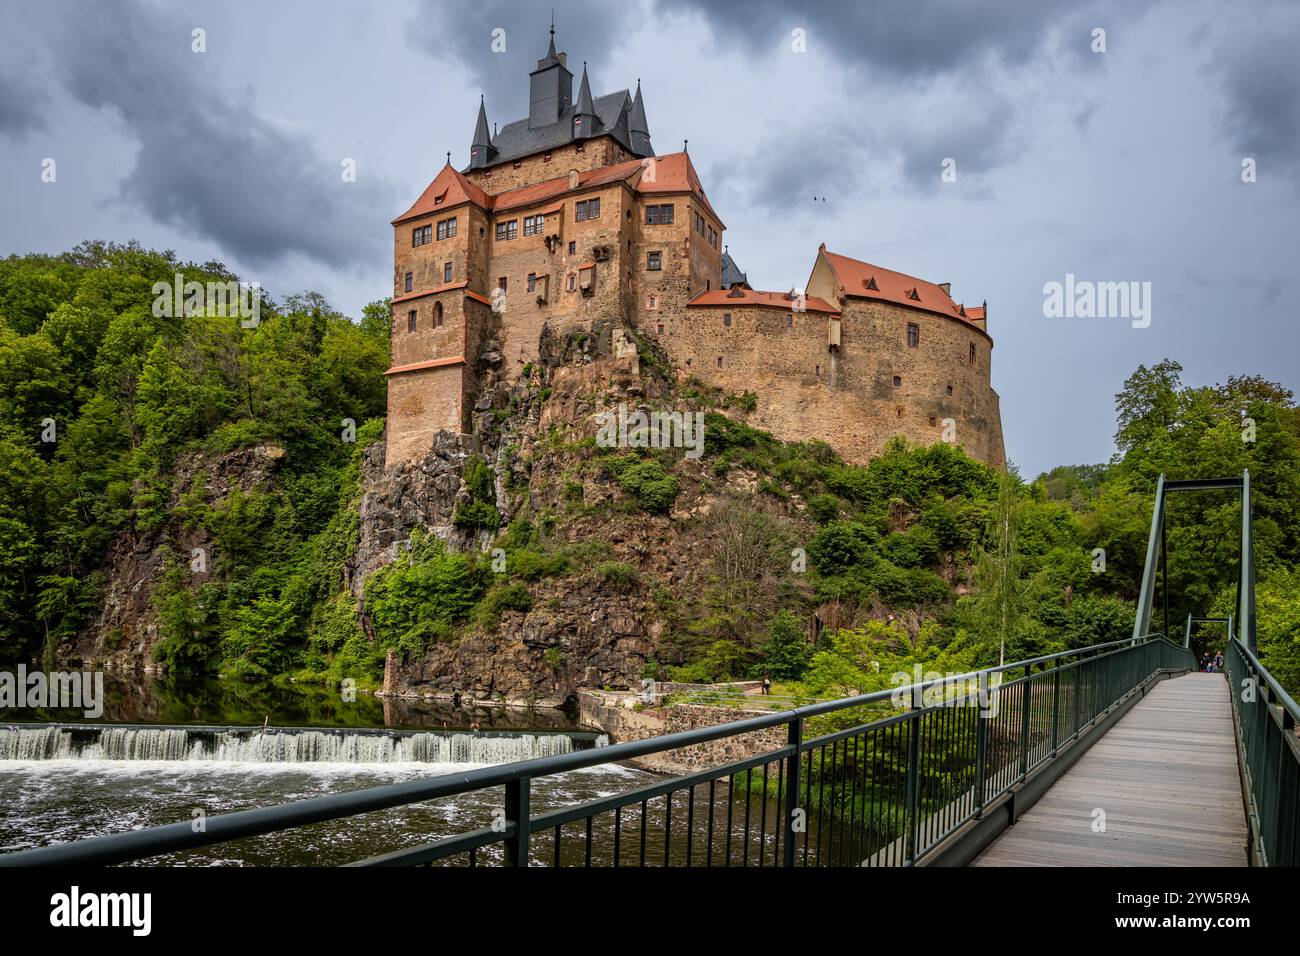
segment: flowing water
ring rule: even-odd
[[[346,703],[335,690],[214,681],[188,685],[108,677],[103,719],[92,723],[76,712],[17,710],[0,712],[0,853],[231,812],[557,754],[604,744],[602,736],[579,729],[573,717],[551,710],[523,711],[425,701],[380,700],[363,694]],[[345,863],[489,825],[503,801],[501,787],[488,790],[151,859],[147,864],[320,865]],[[534,813],[610,795],[654,780],[652,775],[619,766],[605,766],[538,780],[533,785]]]

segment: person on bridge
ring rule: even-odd
[[[1222,651],[1220,651],[1215,654],[1213,665],[1215,672],[1222,672],[1223,670],[1224,660]]]
[[[771,689],[771,681],[770,672],[765,671],[762,680],[762,695],[770,695]]]

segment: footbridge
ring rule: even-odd
[[[1296,865],[1300,860],[1300,745],[1295,728],[1300,709],[1260,661],[1257,654],[1249,473],[1235,479],[1158,482],[1136,618],[1131,637],[887,691],[813,704],[692,731],[210,817],[200,830],[187,818],[174,824],[7,854],[0,865],[115,864],[160,857],[217,844],[480,791],[491,794],[480,819],[416,846],[358,861],[354,865],[802,866]],[[1169,494],[1237,490],[1241,504],[1240,571],[1234,613],[1224,623],[1224,672],[1202,673],[1192,647],[1192,621],[1171,638],[1165,547],[1165,506]],[[537,806],[530,785],[537,779],[671,751],[699,770],[571,806]],[[1163,607],[1162,630],[1152,630],[1156,607]]]

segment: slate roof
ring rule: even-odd
[[[492,141],[496,154],[489,165],[493,166],[575,143],[573,120],[579,109],[578,104],[565,108],[556,124],[530,129],[527,118],[509,123],[502,127]],[[588,135],[609,134],[633,156],[653,155],[652,151],[633,147],[628,118],[633,100],[626,89],[617,92],[594,98],[595,115],[600,121],[600,129],[588,131]],[[644,144],[649,145],[648,135]]]
[[[727,289],[736,284],[748,284],[747,276],[740,269],[728,252],[724,250],[721,262],[722,267],[721,276],[721,284],[723,289]]]

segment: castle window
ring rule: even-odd
[[[580,142],[576,145],[575,152],[578,153],[584,153],[584,144]]]
[[[501,293],[506,293],[508,286],[508,278],[503,276],[504,277],[499,277],[497,286]]]
[[[786,319],[786,325],[788,328],[793,327],[793,323],[794,319],[793,314],[787,314]]]
[[[441,327],[444,321],[443,314],[443,307],[441,302],[435,302],[433,310],[433,323],[434,327]]]
[[[524,236],[539,234],[542,232],[544,217],[541,215],[524,216]]]
[[[522,165],[522,161],[514,161],[512,169],[520,169]]]
[[[914,323],[907,324],[907,343],[908,347],[915,348],[919,346],[919,325]]]
[[[712,226],[708,224],[707,229],[707,236],[710,246],[716,246],[716,233]]]
[[[647,297],[647,308],[651,310],[656,310],[658,307],[658,303],[657,296],[652,294]]]
[[[511,221],[497,223],[496,228],[496,239],[499,241],[517,239],[518,231],[518,220],[509,220]]]
[[[950,384],[946,386],[946,393],[948,397],[953,396],[954,392],[954,387]]]
[[[657,326],[657,331],[661,336],[664,332],[664,326],[661,322]]]
[[[661,271],[661,253],[657,251],[647,253],[647,271]]]
[[[816,377],[820,377],[821,372],[820,365],[816,365],[815,368],[815,375]]]
[[[408,313],[408,332],[411,333],[415,332],[417,327],[417,310],[410,310]]]
[[[412,247],[430,243],[432,235],[432,227],[428,225],[414,228],[412,234]]]
[[[629,238],[627,241],[627,251],[629,255],[632,250],[632,242]]]
[[[896,417],[901,418],[903,414],[903,410],[902,407],[896,407]]]
[[[600,215],[600,198],[593,198],[591,199],[577,202],[575,208],[575,221],[584,221],[597,219]]]
[[[576,253],[576,242],[571,240],[568,244],[568,254],[572,255]]]
[[[896,388],[901,387],[902,381],[900,376],[893,376],[893,386]]]
[[[530,273],[527,277],[527,291],[531,293],[536,291],[537,283],[537,277],[535,273]]]
[[[646,206],[646,216],[645,221],[647,225],[664,224],[672,224],[674,221],[674,204],[668,204],[650,205]]]
[[[449,283],[452,281],[453,271],[453,263],[449,261],[444,264],[443,275],[443,283]]]
[[[969,363],[973,365],[976,361],[976,347],[973,342],[969,344]]]
[[[723,356],[718,356],[716,360],[717,364],[717,368],[721,369],[723,366]]]
[[[936,416],[931,415],[933,416],[929,416],[929,426],[936,426],[937,423]]]
[[[437,222],[437,239],[442,240],[456,236],[457,231],[457,220],[455,217]]]
[[[723,321],[724,327],[730,327],[732,323],[732,315],[729,313],[724,313],[723,317]]]
[[[413,273],[409,271],[405,273],[404,280],[404,291],[409,293],[409,292],[413,291]]]
[[[594,290],[595,269],[593,265],[583,268],[579,268],[579,286],[584,295],[590,295]]]
[[[694,226],[697,233],[704,235],[705,229],[705,220],[697,211],[694,215]]]
[[[552,154],[548,152],[544,154],[543,161],[546,162],[550,162],[552,158]]]
[[[576,286],[576,273],[569,273],[567,281],[567,290],[571,292],[575,290]]]

